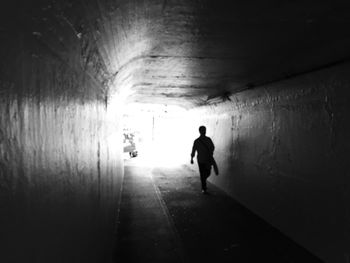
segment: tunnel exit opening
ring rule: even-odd
[[[171,167],[178,166],[189,162],[189,157],[194,137],[195,139],[197,129],[194,123],[195,116],[189,111],[181,107],[177,106],[133,103],[126,105],[123,117],[123,145],[124,159],[135,159],[134,162],[148,166]]]

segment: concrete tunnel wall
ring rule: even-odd
[[[136,86],[144,82],[140,61],[135,59],[145,54],[151,55],[145,63],[155,55],[193,55],[198,40],[189,41],[194,36],[188,19],[194,18],[183,0],[177,8],[156,1],[151,5],[143,1],[121,1],[119,8],[113,8],[113,0],[102,6],[96,1],[86,1],[82,9],[80,2],[66,1],[55,11],[50,10],[45,0],[42,5],[26,1],[8,2],[13,6],[12,10],[3,7],[0,59],[0,210],[0,238],[3,262],[19,262],[25,260],[31,262],[100,262],[110,255],[121,182],[123,173],[120,154],[122,135],[118,111],[112,111],[102,84],[117,72],[120,66],[131,61],[117,76],[123,85]],[[192,110],[200,116],[191,123],[197,129],[198,125],[205,124],[216,145],[216,156],[222,175],[210,179],[240,202],[317,255],[328,262],[349,262],[349,185],[347,161],[349,154],[349,127],[347,115],[349,108],[349,65],[343,65],[233,95],[230,102]],[[214,39],[205,43],[210,47],[198,55],[219,54],[223,48],[230,55],[232,46]],[[163,24],[175,24],[180,26],[169,30]],[[190,1],[195,11],[201,1]],[[159,15],[165,11],[169,16],[164,20]],[[316,57],[323,49],[312,49]],[[242,35],[250,32],[241,27]],[[176,14],[175,10],[179,10],[181,20]],[[262,72],[259,64],[256,70]],[[253,57],[262,51],[257,50]],[[159,34],[164,37],[153,38]],[[184,154],[189,154],[190,148]]]
[[[241,203],[326,262],[348,262],[350,253],[350,229],[349,186],[350,182],[348,161],[350,145],[349,103],[350,63],[271,84],[251,90],[241,92],[230,97],[231,101],[194,110],[199,118],[193,121],[193,125],[205,125],[216,146],[215,157],[221,171],[220,177],[211,176],[210,181],[224,190]]]
[[[105,262],[112,256],[118,201],[123,171],[121,160],[122,139],[120,126],[118,120],[118,112],[111,112],[110,106],[100,94],[101,87],[89,75],[56,56],[48,48],[40,47],[36,53],[37,44],[33,45],[32,38],[18,35],[17,41],[3,42],[4,48],[1,53],[0,90],[0,226],[1,262]]]

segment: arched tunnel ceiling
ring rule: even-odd
[[[33,40],[33,47],[38,42],[70,66],[81,68],[105,87],[105,92],[114,92],[118,90],[126,90],[131,94],[128,101],[173,104],[191,107],[222,99],[233,93],[262,84],[309,71],[346,60],[349,56],[350,32],[350,11],[348,1],[293,1],[289,0],[269,1],[159,0],[38,0],[36,1],[8,1],[2,7],[1,30],[3,37],[9,37],[15,32],[30,36]],[[40,53],[40,47],[35,52]]]

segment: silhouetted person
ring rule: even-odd
[[[193,164],[193,159],[195,155],[196,150],[197,152],[197,160],[199,168],[201,183],[202,189],[202,193],[207,193],[207,186],[206,181],[209,176],[210,176],[211,168],[213,161],[214,144],[210,138],[206,136],[206,127],[204,126],[200,126],[199,129],[200,137],[195,140],[193,146],[191,156],[191,164]]]

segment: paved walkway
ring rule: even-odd
[[[198,176],[185,167],[171,168],[154,168],[140,166],[136,158],[126,162],[119,221],[118,226],[118,238],[115,262],[150,262],[154,263],[161,262],[248,262],[299,262],[322,262],[287,238],[243,207],[217,188],[209,184],[210,195],[203,195],[200,191],[200,184]]]

